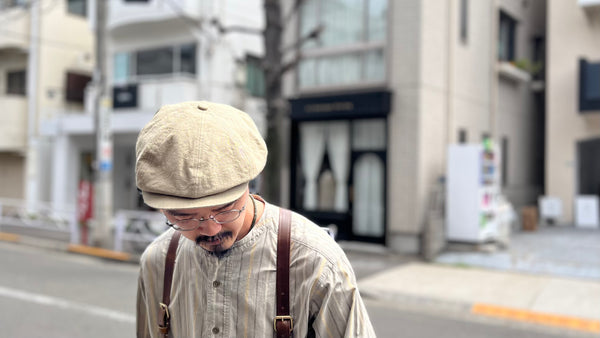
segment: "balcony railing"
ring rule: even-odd
[[[119,133],[138,132],[162,105],[198,99],[198,84],[194,75],[183,75],[171,75],[149,79],[138,78],[136,82],[126,84],[136,88],[136,99],[135,104],[122,108],[113,108],[111,120],[111,131]],[[75,113],[65,110],[53,115],[57,118],[41,122],[41,133],[45,135],[54,135],[59,132],[67,134],[90,134],[94,132],[93,107],[93,100],[94,94],[92,90],[86,90],[85,110]]]
[[[182,16],[192,20],[200,18],[200,1],[194,0],[149,0],[145,2],[134,2],[110,1],[108,14],[107,25],[108,29],[112,29],[124,26],[149,22],[163,21],[172,19],[181,20]]]
[[[10,49],[27,50],[29,43],[29,28],[30,22],[29,15],[26,8],[18,7],[12,7],[0,10],[0,29],[2,34],[0,34],[0,49]]]
[[[137,104],[133,107],[124,109],[148,111],[154,112],[163,105],[192,100],[197,99],[198,85],[197,81],[194,75],[182,74],[170,74],[164,76],[149,78],[139,78],[136,82],[127,85],[131,87],[136,87]]]

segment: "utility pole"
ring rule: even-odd
[[[271,203],[281,204],[281,170],[283,164],[280,133],[282,128],[283,112],[281,92],[281,71],[282,65],[281,38],[283,25],[282,21],[280,4],[279,0],[264,0],[265,17],[266,21],[264,36],[265,55],[264,59],[265,83],[265,101],[267,109],[267,134],[266,143],[269,150],[268,158],[264,173],[263,185],[265,189],[263,193]]]
[[[38,91],[39,67],[40,23],[40,5],[37,1],[30,4],[30,36],[26,77],[26,87],[28,113],[27,122],[27,146],[25,175],[26,179],[25,183],[26,189],[26,208],[29,213],[36,213],[38,210],[37,206],[40,199],[39,192],[39,159],[38,124]]]
[[[110,115],[111,99],[107,97],[106,80],[106,18],[107,12],[106,5],[109,1],[101,0],[96,0],[96,39],[95,43],[96,63],[94,74],[94,87],[95,95],[94,109],[96,150],[94,165],[95,172],[94,179],[95,196],[94,201],[94,227],[92,231],[92,243],[101,247],[108,247],[110,243],[111,224],[113,211],[112,194],[113,143],[110,125]]]
[[[265,178],[262,180],[264,190],[263,194],[274,203],[279,205],[282,201],[281,192],[282,180],[281,173],[286,153],[281,147],[289,143],[281,136],[285,134],[284,115],[287,111],[287,103],[282,94],[282,77],[289,70],[296,68],[301,59],[300,53],[288,61],[283,61],[283,54],[292,49],[300,49],[303,44],[311,40],[318,39],[325,28],[323,25],[319,25],[305,35],[299,37],[295,43],[287,47],[282,47],[282,32],[288,27],[290,19],[297,14],[305,0],[295,0],[285,17],[282,17],[281,0],[264,0],[265,17],[266,21],[264,33],[265,58],[263,63],[265,74],[265,99],[267,110],[267,136],[266,143],[269,150],[268,160],[263,174]]]

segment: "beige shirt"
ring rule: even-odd
[[[182,236],[178,247],[169,308],[171,316],[171,337],[274,337],[273,320],[275,316],[276,252],[279,207],[266,203],[265,211],[253,229],[242,239],[236,242],[227,254],[219,259]],[[343,251],[327,233],[301,215],[293,213],[292,220],[290,269],[290,311],[294,321],[294,337],[307,337],[310,325],[318,337],[375,337],[366,309],[358,291],[354,273]],[[137,304],[137,337],[162,337],[158,330],[157,320],[162,293],[165,256],[169,242],[174,230],[170,229],[154,241],[142,255]]]

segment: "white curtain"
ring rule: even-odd
[[[378,237],[384,235],[384,210],[383,206],[384,200],[384,187],[383,183],[384,175],[384,167],[383,163],[379,157],[373,154],[367,154],[362,156],[355,164],[354,185],[355,189],[353,211],[353,232],[358,235]]]
[[[301,152],[302,170],[306,181],[304,189],[303,209],[308,210],[315,210],[317,207],[317,180],[319,172],[321,168],[325,147],[325,127],[323,123],[313,122],[301,124],[300,128],[301,146]]]
[[[333,172],[336,185],[334,210],[338,212],[346,212],[348,209],[348,194],[347,183],[349,174],[350,160],[350,125],[348,121],[341,121],[337,122],[332,122],[328,123],[328,129],[327,148],[330,162]]]
[[[335,203],[336,185],[334,175],[331,170],[325,170],[320,176],[318,180],[318,210],[329,211],[334,210]]]

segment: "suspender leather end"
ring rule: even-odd
[[[276,316],[274,319],[274,329],[276,332],[280,332],[278,330],[278,323],[281,323],[288,326],[289,328],[289,330],[290,334],[293,330],[293,319],[292,317],[288,315],[283,315],[285,316]]]
[[[164,326],[164,327],[159,325],[159,332],[164,335],[166,336],[169,332],[169,328],[168,326]]]

